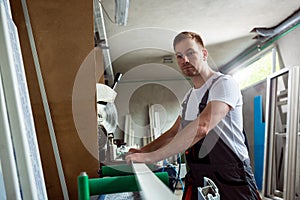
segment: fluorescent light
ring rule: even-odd
[[[119,25],[125,26],[127,23],[128,14],[129,6],[129,1],[131,0],[115,0],[115,23]]]

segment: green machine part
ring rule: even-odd
[[[88,176],[86,172],[81,172],[79,176],[78,177],[78,199],[81,200],[88,200],[90,199],[89,184]]]
[[[134,175],[117,176],[113,177],[93,178],[89,179],[87,174],[84,172],[78,176],[78,194],[79,200],[89,200],[91,196],[95,195],[108,194],[116,193],[127,192],[139,191],[140,189]],[[169,177],[167,172],[158,172],[154,174],[164,183],[164,184],[168,186],[169,184]]]

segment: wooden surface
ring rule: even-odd
[[[42,0],[38,1],[28,0],[27,4],[39,59],[45,87],[54,127],[70,199],[77,199],[77,177],[82,171],[86,171],[90,177],[98,177],[98,162],[84,146],[78,135],[78,130],[75,125],[72,108],[72,99],[74,82],[80,68],[85,61],[86,57],[94,50],[93,29],[93,2],[81,0],[69,1],[50,1]],[[47,192],[49,199],[63,199],[55,161],[44,110],[38,84],[25,24],[24,17],[20,0],[10,1],[14,21],[18,29],[30,95],[38,140],[44,174],[46,182]],[[99,65],[96,66],[96,62],[90,62],[95,65],[88,68],[90,79],[85,87],[90,91],[89,96],[81,98],[82,106],[89,105],[95,107],[94,102],[95,94],[93,93],[96,82],[100,82],[101,70]],[[85,127],[80,127],[92,134],[97,134],[96,119],[96,111],[82,107],[82,114],[91,122]]]

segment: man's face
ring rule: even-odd
[[[205,49],[193,39],[188,38],[179,42],[175,47],[175,53],[177,58],[177,62],[184,75],[189,77],[196,76],[200,74],[203,67],[204,57],[207,53],[206,49]]]

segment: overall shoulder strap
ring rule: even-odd
[[[186,97],[186,98],[181,105],[182,107],[182,117],[181,115],[182,119],[185,119],[185,115],[187,104],[188,101],[192,92],[192,88],[191,88]]]
[[[203,111],[206,106],[209,94],[209,91],[210,89],[218,79],[222,76],[224,75],[221,75],[217,77],[214,79],[213,79],[211,84],[206,91],[203,97],[202,98],[198,108],[198,115]]]

